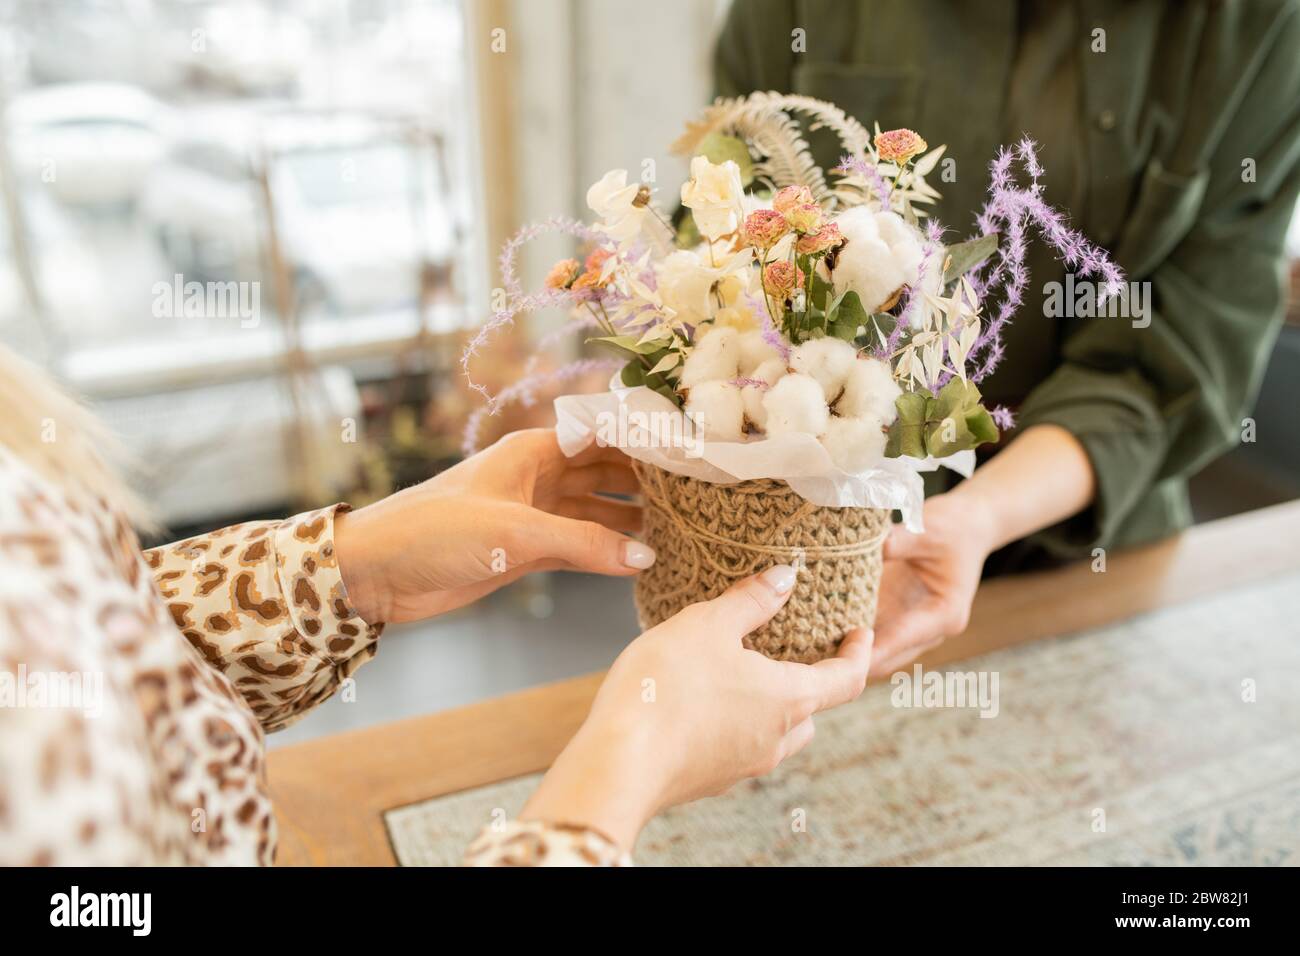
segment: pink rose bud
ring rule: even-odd
[[[804,235],[816,233],[821,229],[824,219],[823,212],[820,206],[814,203],[802,203],[785,212],[785,218],[792,228],[797,232]]]
[[[790,210],[798,206],[814,203],[813,197],[809,189],[804,186],[787,186],[776,193],[773,202],[773,210],[788,218]]]
[[[580,272],[579,263],[574,259],[566,259],[558,262],[554,265],[544,280],[545,287],[552,289],[567,289]]]
[[[927,149],[927,142],[912,130],[903,128],[880,133],[875,136],[875,146],[880,160],[895,163],[900,166]]]
[[[802,255],[821,255],[843,242],[843,237],[837,224],[829,223],[822,226],[819,231],[813,234],[801,236],[795,243],[795,250]]]
[[[763,280],[765,291],[777,299],[783,301],[789,297],[802,281],[802,275],[793,263],[787,260],[779,260],[768,264],[764,269]]]
[[[599,275],[603,269],[605,262],[613,255],[609,249],[598,248],[587,256],[583,267],[585,272],[592,272]]]
[[[765,252],[769,249],[788,233],[789,226],[784,217],[773,210],[758,210],[748,216],[744,225],[744,237],[746,242]]]

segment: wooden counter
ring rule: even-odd
[[[281,827],[278,865],[392,865],[395,860],[382,817],[391,808],[545,769],[582,721],[603,675],[592,674],[427,716],[395,722],[271,751],[268,757],[270,787]],[[980,589],[966,633],[921,659],[926,666],[938,666],[1031,640],[1086,630],[1300,568],[1300,502],[1293,502],[1194,527],[1179,537],[1149,547],[1109,555],[1105,573],[1094,573],[1088,564],[990,581]]]

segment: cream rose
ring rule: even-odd
[[[728,160],[720,164],[714,164],[706,156],[695,156],[691,163],[691,180],[682,186],[681,195],[682,204],[691,209],[697,227],[701,235],[710,240],[735,232],[740,226],[743,215],[743,190],[739,168],[734,161]]]

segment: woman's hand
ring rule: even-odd
[[[640,528],[640,506],[594,496],[596,492],[635,494],[640,488],[626,457],[616,449],[593,447],[570,459],[560,451],[553,429],[534,429],[512,433],[481,452],[429,480],[336,519],[335,544],[340,570],[350,600],[365,621],[394,623],[422,619],[463,606],[532,571],[564,569],[628,576],[654,563],[653,549],[624,535]]]
[[[884,568],[875,626],[877,637],[872,675],[887,676],[921,654],[965,630],[985,559],[996,549],[1080,512],[1094,499],[1096,483],[1090,460],[1081,442],[1062,427],[1046,424],[1029,427],[952,491],[926,500],[923,513],[925,532],[918,536],[896,526],[884,544]]]
[[[923,513],[925,532],[917,535],[896,524],[883,547],[884,564],[875,624],[877,639],[871,672],[875,676],[888,676],[923,653],[965,630],[984,562],[991,549],[992,535],[986,513],[955,491],[927,499]]]
[[[695,604],[642,635],[622,652],[604,680],[584,725],[561,754],[520,817],[592,826],[630,850],[643,824],[662,809],[703,796],[723,793],[741,779],[766,774],[813,739],[813,713],[857,698],[865,684],[871,656],[871,632],[855,631],[846,636],[837,657],[811,665],[774,661],[742,646],[742,637],[772,617],[788,599],[795,577],[794,568],[778,566],[741,582],[713,601]]]

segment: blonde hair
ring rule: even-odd
[[[111,463],[127,464],[127,456],[114,436],[82,403],[63,390],[48,374],[0,343],[0,444],[52,483],[96,497],[102,497],[123,511],[137,526],[151,531],[157,528],[146,505],[123,480],[119,472]]]

